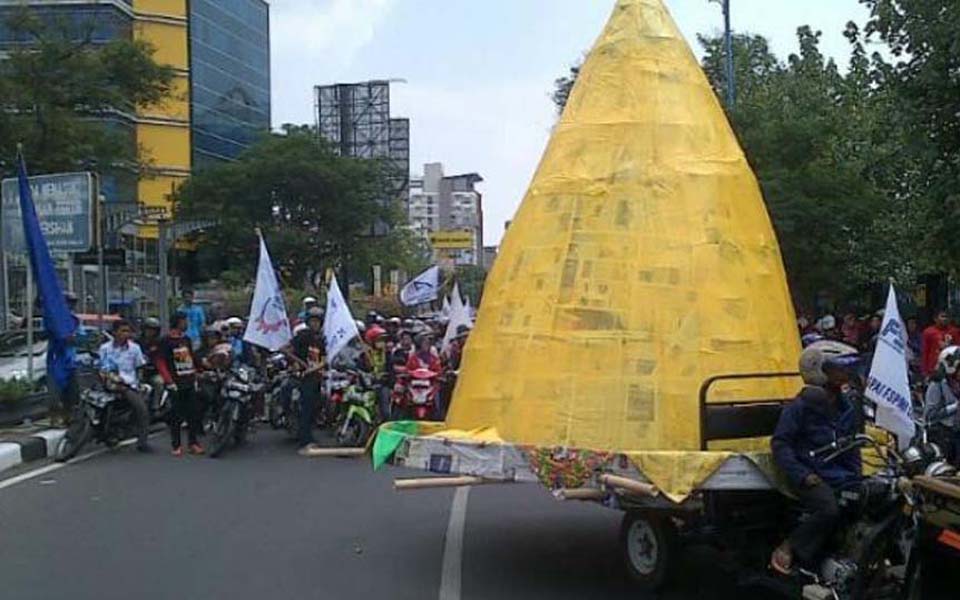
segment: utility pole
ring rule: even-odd
[[[733,108],[736,100],[736,89],[734,65],[733,44],[733,38],[731,26],[731,17],[730,0],[722,0],[725,31],[725,53],[727,88],[727,102],[728,108]]]

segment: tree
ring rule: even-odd
[[[230,269],[256,264],[257,243],[253,233],[255,226],[262,229],[270,247],[271,254],[287,284],[301,287],[326,267],[347,269],[349,273],[368,273],[370,265],[380,263],[385,269],[415,267],[409,233],[401,227],[402,217],[397,206],[387,200],[387,173],[382,162],[337,156],[311,127],[286,126],[284,133],[266,135],[236,161],[209,168],[191,177],[179,190],[176,197],[178,218],[217,218],[221,224],[211,232],[199,251],[200,270],[208,276]]]
[[[552,95],[552,99],[557,109],[558,115],[562,114],[574,86],[581,70],[583,61],[582,59],[570,67],[568,74],[555,80],[554,85],[554,91]]]
[[[38,173],[87,169],[106,170],[119,167],[131,171],[145,167],[148,160],[139,151],[129,131],[110,123],[122,119],[117,113],[135,113],[137,108],[156,104],[170,95],[174,74],[171,68],[159,65],[153,60],[154,48],[147,42],[119,39],[103,44],[94,44],[92,40],[93,24],[71,25],[64,23],[45,24],[27,7],[13,13],[7,25],[11,33],[25,41],[13,48],[0,65],[0,88],[5,110],[0,113],[0,154],[7,159],[7,172],[11,172],[17,143],[22,141],[29,156],[31,171]]]
[[[901,151],[916,158],[915,166],[907,175],[902,185],[912,197],[922,199],[911,207],[925,225],[922,235],[915,240],[924,245],[935,258],[937,264],[957,275],[960,271],[954,258],[960,250],[960,241],[956,234],[960,225],[960,194],[956,185],[960,178],[960,90],[960,37],[960,0],[861,0],[871,11],[871,19],[867,26],[867,35],[878,38],[888,45],[894,60],[889,65],[877,57],[885,76],[884,85],[896,96],[897,120],[908,132]]]

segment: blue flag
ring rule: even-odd
[[[42,308],[44,328],[48,334],[47,369],[49,380],[53,382],[59,390],[64,390],[75,367],[74,337],[77,327],[77,319],[70,311],[58,280],[53,262],[37,216],[28,179],[26,166],[21,153],[18,158],[19,198],[25,241]]]

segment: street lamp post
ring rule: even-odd
[[[725,32],[725,42],[727,90],[727,103],[730,108],[734,106],[736,98],[736,88],[734,67],[733,44],[731,24],[731,19],[730,0],[722,0]]]

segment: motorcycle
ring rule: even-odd
[[[318,419],[321,427],[338,427],[342,423],[343,415],[344,396],[351,383],[351,377],[348,372],[330,368],[326,373],[325,378],[326,397],[319,411]]]
[[[254,397],[262,388],[262,384],[256,382],[253,369],[244,365],[232,367],[221,387],[220,398],[221,402],[212,429],[212,442],[210,446],[210,457],[218,458],[232,441],[239,445],[243,444],[250,429],[254,423]]]
[[[78,375],[81,391],[79,401],[74,408],[68,428],[58,445],[55,456],[56,462],[64,462],[76,456],[91,439],[100,442],[110,448],[117,446],[121,440],[137,434],[137,414],[123,396],[125,385],[116,374],[101,374],[94,372]],[[148,396],[153,392],[151,386],[143,384],[137,391]]]
[[[910,479],[917,476],[940,477],[956,472],[942,460],[942,455],[932,443],[925,448],[912,446],[901,454],[893,449],[884,447],[868,435],[859,434],[843,438],[810,453],[829,463],[848,452],[870,447],[886,460],[886,465],[875,474],[839,492],[837,503],[843,524],[832,535],[823,558],[815,571],[799,569],[790,577],[766,574],[753,576],[750,583],[784,591],[784,585],[791,596],[812,600],[899,599],[911,585],[904,576],[922,513],[922,499]],[[793,506],[789,505],[782,523],[795,524],[803,515]],[[760,545],[758,556],[768,557],[772,547]],[[784,527],[774,539],[781,539],[789,531]]]
[[[378,416],[376,387],[372,375],[358,371],[349,372],[351,383],[344,391],[343,396],[342,422],[338,423],[336,437],[338,445],[342,447],[353,447],[364,446],[379,420]]]
[[[408,394],[408,410],[412,418],[416,420],[427,420],[433,418],[436,413],[437,402],[441,387],[440,374],[425,368],[419,368],[409,373]]]
[[[267,384],[265,394],[265,400],[267,420],[274,430],[286,429],[294,435],[299,421],[299,387],[290,371],[285,355],[281,353],[276,353],[267,360],[266,369],[266,376]]]

